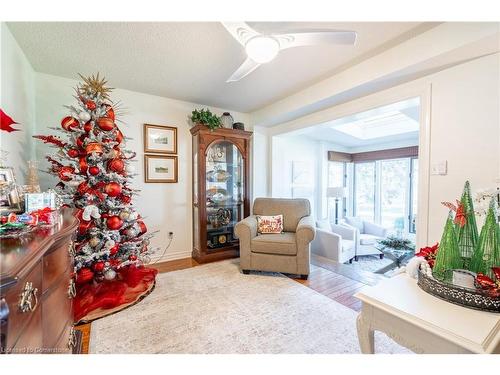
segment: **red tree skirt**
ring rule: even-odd
[[[138,268],[131,266],[119,270],[115,279],[111,281],[94,282],[82,285],[77,288],[77,293],[74,299],[74,318],[75,322],[88,322],[118,311],[135,303],[142,297],[148,294],[154,286],[155,278],[158,271],[155,269],[143,267]]]

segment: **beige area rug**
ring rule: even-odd
[[[90,353],[237,353],[359,353],[356,329],[356,312],[280,274],[258,273],[244,275],[239,271],[238,260],[229,260],[178,271],[160,274],[154,291],[140,303],[116,314],[103,318],[92,323],[90,343]],[[376,353],[407,353],[409,352],[382,334],[377,333],[375,339]]]

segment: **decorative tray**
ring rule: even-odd
[[[480,289],[471,289],[462,287],[441,281],[429,276],[424,271],[418,270],[418,286],[427,293],[452,303],[466,307],[483,311],[487,311],[496,313],[500,313],[500,298],[488,295],[487,292]]]

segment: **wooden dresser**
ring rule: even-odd
[[[20,238],[0,239],[0,352],[5,353],[67,353],[78,352],[79,340],[77,331],[73,330],[73,322],[72,299],[75,294],[75,285],[72,277],[73,269],[73,238],[78,222],[72,215],[72,210],[64,209],[59,223],[51,227],[41,227]]]

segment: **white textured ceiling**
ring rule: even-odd
[[[156,95],[246,112],[260,108],[295,92],[328,76],[340,68],[367,55],[418,33],[425,25],[412,23],[249,23],[262,32],[279,29],[315,27],[357,31],[358,37],[356,46],[313,46],[289,49],[281,52],[277,58],[238,82],[226,83],[226,79],[244,60],[246,55],[243,49],[218,22],[150,22],[146,23],[120,22],[65,23],[61,22],[9,22],[8,26],[36,71],[71,78],[78,78],[77,73],[90,74],[98,71],[106,76],[111,86]]]

